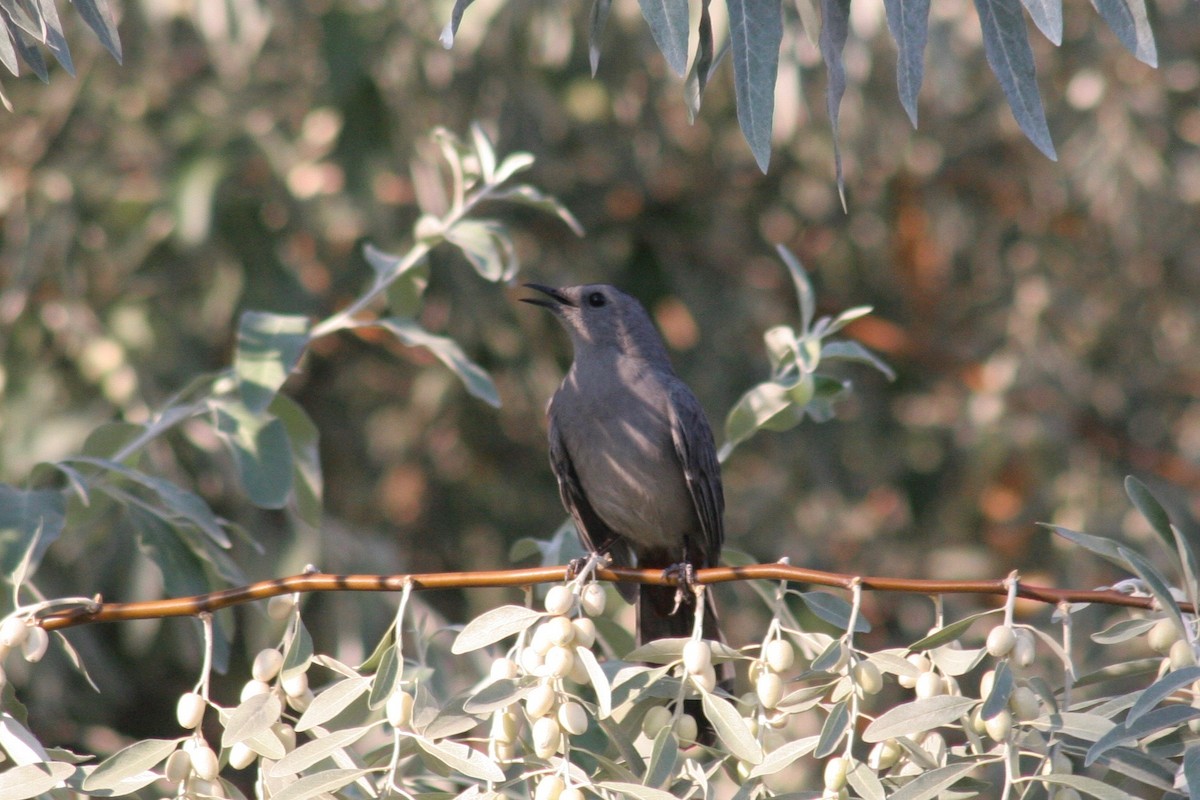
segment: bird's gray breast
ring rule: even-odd
[[[604,372],[572,369],[553,399],[551,410],[588,503],[609,527],[629,540],[635,551],[664,548],[675,550],[698,528],[698,520],[671,435],[670,397],[663,383],[666,377],[635,362],[623,364],[619,362]]]

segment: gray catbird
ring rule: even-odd
[[[588,551],[610,553],[616,566],[671,569],[687,579],[694,569],[716,566],[723,541],[723,489],[711,428],[695,395],[674,373],[664,345],[647,312],[637,300],[611,286],[601,284],[556,288],[526,283],[547,298],[523,299],[551,310],[569,333],[574,347],[574,362],[548,407],[551,463],[562,498]],[[687,637],[693,632],[694,604],[689,592],[681,604],[673,587],[617,585],[627,600],[638,600],[638,643],[666,637]],[[711,593],[706,596],[703,637],[720,639]]]

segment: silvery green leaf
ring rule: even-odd
[[[487,714],[507,706],[525,697],[540,683],[539,679],[528,676],[520,678],[504,678],[491,681],[466,700],[463,705],[464,711],[471,714]]]
[[[1000,83],[1019,126],[1031,142],[1048,158],[1055,162],[1057,158],[1038,91],[1034,61],[1019,0],[974,0],[982,30],[987,61]]]
[[[83,782],[82,787],[86,792],[103,792],[116,788],[126,779],[152,769],[165,760],[179,745],[180,739],[163,740],[159,739],[146,739],[132,744],[101,762]]]
[[[1191,743],[1185,751],[1183,762],[1183,772],[1188,784],[1189,800],[1196,800],[1200,793],[1200,743]]]
[[[313,658],[314,649],[312,639],[302,621],[297,620],[295,632],[284,653],[284,659],[280,673],[282,677],[286,678],[296,674],[306,672]]]
[[[628,797],[637,800],[676,800],[675,795],[665,791],[640,784],[614,781],[603,781],[596,785],[614,793],[616,797]]]
[[[1032,728],[1054,734],[1062,734],[1093,742],[1103,737],[1117,726],[1112,721],[1099,715],[1077,712],[1063,712],[1041,717],[1026,723]]]
[[[516,254],[506,228],[499,222],[492,220],[462,219],[444,232],[446,240],[458,246],[479,275],[489,281],[498,282],[510,279],[517,271]]]
[[[1054,786],[1061,786],[1074,789],[1078,792],[1094,797],[1100,800],[1129,800],[1130,795],[1127,791],[1087,776],[1064,773],[1039,774],[1034,778],[1042,783]]]
[[[698,24],[698,41],[696,54],[685,80],[684,94],[689,120],[689,124],[693,124],[699,112],[704,92],[714,64],[714,52],[713,29],[710,11],[710,0],[702,0],[700,16]]]
[[[809,333],[815,314],[815,294],[806,271],[797,257],[787,248],[782,244],[776,244],[777,253],[788,269],[795,287],[801,316],[801,333]]]
[[[452,653],[457,655],[480,649],[526,629],[543,617],[544,613],[522,606],[508,605],[487,611],[469,622],[457,636],[452,646]]]
[[[1160,606],[1175,622],[1178,630],[1182,632],[1188,629],[1178,605],[1165,579],[1153,565],[1136,551],[1118,546],[1118,553],[1129,565],[1132,570],[1148,587]]]
[[[958,720],[979,701],[972,698],[939,695],[894,706],[871,722],[862,733],[863,740],[872,743],[923,732]]]
[[[48,793],[55,787],[61,784],[77,770],[75,766],[61,762],[43,762],[10,768],[0,774],[0,796],[6,800],[24,800]]]
[[[479,719],[463,710],[467,696],[460,694],[452,698],[442,706],[432,720],[420,728],[420,734],[431,740],[440,740],[457,736],[471,730],[479,724]]]
[[[504,773],[496,763],[489,759],[482,753],[464,744],[449,740],[436,742],[420,736],[412,737],[422,750],[457,773],[479,780],[494,781],[499,782],[504,780]]]
[[[43,25],[44,42],[55,58],[68,74],[75,77],[75,70],[71,56],[53,0],[34,0],[40,7],[40,13]]]
[[[43,746],[35,736],[23,726],[8,712],[2,712],[0,716],[0,747],[14,763],[20,766],[48,762],[50,758]]]
[[[1143,690],[1125,718],[1125,724],[1129,725],[1135,722],[1159,703],[1183,687],[1195,681],[1200,679],[1200,666],[1190,666],[1167,674]]]
[[[1138,618],[1121,620],[1102,631],[1093,633],[1090,638],[1095,642],[1101,644],[1117,644],[1144,635],[1158,622],[1156,618]]]
[[[588,35],[589,49],[589,59],[592,75],[594,78],[597,72],[601,53],[601,40],[611,6],[611,0],[594,0],[589,19],[589,31]]]
[[[257,735],[279,721],[282,710],[282,704],[278,696],[273,693],[265,693],[250,697],[238,705],[230,714],[222,734],[221,743],[222,748],[227,748]]]
[[[1130,475],[1125,478],[1124,485],[1128,497],[1151,527],[1168,545],[1173,547],[1174,542],[1171,530],[1172,525],[1169,516],[1157,498],[1148,487],[1134,476]],[[1115,0],[1120,4],[1124,0]]]
[[[502,160],[496,171],[494,184],[498,185],[503,183],[514,175],[527,169],[534,163],[535,159],[529,152],[512,152]]]
[[[923,80],[924,64],[924,52],[927,39],[928,19],[930,0],[884,0],[888,27],[898,47],[897,68],[898,93],[902,104],[913,126],[917,127],[918,114],[917,99]]]
[[[471,123],[470,130],[473,149],[479,163],[481,177],[486,182],[491,182],[494,176],[496,167],[496,159],[494,146],[480,124],[476,121]]]
[[[1200,709],[1184,704],[1173,704],[1145,713],[1133,722],[1128,722],[1114,727],[1092,745],[1085,758],[1085,766],[1089,766],[1108,750],[1120,745],[1133,743],[1142,737],[1166,728],[1175,728],[1192,719],[1200,717]]]
[[[345,786],[374,771],[370,769],[330,769],[303,777],[274,794],[271,800],[305,800],[325,794],[335,792]]]
[[[748,777],[752,779],[777,773],[793,764],[797,759],[807,755],[817,748],[819,736],[809,736],[800,739],[796,739],[786,742],[765,756],[762,762],[751,769]]]
[[[856,361],[870,365],[891,380],[895,380],[896,376],[893,370],[881,359],[865,347],[853,340],[840,340],[822,343],[821,354],[822,360],[837,359]]]
[[[555,215],[567,225],[576,235],[581,237],[585,235],[585,231],[575,216],[556,198],[526,184],[520,184],[492,194],[496,200],[504,200],[525,205]]]
[[[899,789],[889,795],[889,800],[928,800],[939,795],[945,789],[970,772],[978,768],[979,764],[972,761],[951,764],[922,773]]]
[[[1152,67],[1158,67],[1156,47],[1144,0],[1093,0],[1093,5],[1124,46],[1139,60]]]
[[[814,752],[814,756],[819,759],[825,758],[837,750],[851,722],[847,701],[842,701],[833,706],[822,726]]]
[[[49,75],[45,60],[37,46],[37,41],[32,34],[28,33],[20,27],[12,26],[9,30],[13,44],[23,60],[33,71],[43,83],[49,83]]]
[[[269,777],[278,778],[300,773],[339,750],[343,749],[357,741],[376,726],[368,725],[359,727],[330,731],[296,748],[268,768],[266,772]]]
[[[1110,665],[1079,677],[1074,682],[1075,687],[1084,687],[1112,680],[1123,679],[1139,675],[1157,672],[1163,660],[1159,657],[1148,658],[1122,662]]]
[[[766,174],[770,160],[775,88],[777,76],[779,52],[782,39],[782,8],[779,0],[727,0],[730,31],[730,51],[733,62],[736,102],[739,125],[761,171]]]
[[[597,718],[603,720],[612,714],[612,693],[608,678],[590,649],[579,646],[575,647],[576,656],[583,663],[596,696],[597,706]]]
[[[1063,21],[1062,12],[1062,0],[1021,0],[1036,25],[1046,38],[1057,46],[1061,45]]]
[[[1062,526],[1041,524],[1057,535],[1098,555],[1110,561],[1123,569],[1128,569],[1129,565],[1120,555],[1118,551],[1120,544],[1114,540],[1072,530]]]
[[[447,23],[440,36],[440,42],[445,49],[449,49],[453,46],[453,42],[459,28],[463,14],[474,0],[455,0],[450,19]]]
[[[292,493],[294,475],[291,445],[286,428],[282,422],[265,411],[254,412],[237,400],[216,403],[217,427],[233,454],[235,466],[239,481],[250,500],[259,508],[280,509],[284,507]]]
[[[980,713],[981,718],[985,720],[991,719],[1007,708],[1008,701],[1014,687],[1014,680],[1012,672],[1008,665],[1007,659],[999,663],[994,672],[994,679],[991,691],[985,700]]]
[[[652,35],[670,69],[680,77],[684,77],[687,67],[688,41],[689,34],[688,23],[689,12],[687,0],[639,0],[643,16],[651,30]]]
[[[101,43],[119,64],[123,61],[122,49],[116,24],[108,0],[73,0],[72,4],[81,17],[97,36]]]
[[[383,651],[379,664],[371,683],[371,690],[367,703],[368,707],[374,710],[381,708],[387,703],[402,677],[403,667],[397,647],[391,647]]]
[[[729,412],[725,424],[726,443],[721,450],[724,456],[734,447],[752,436],[769,422],[788,410],[793,403],[784,387],[774,382],[764,382],[745,393]],[[796,418],[793,425],[800,421]]]
[[[846,657],[845,646],[840,640],[835,639],[828,644],[824,650],[812,661],[811,668],[814,672],[829,672],[835,670],[839,664],[843,664],[843,659]]]
[[[659,732],[654,740],[644,782],[644,785],[656,788],[663,788],[667,786],[675,774],[679,751],[679,743],[673,733],[672,726],[666,725]]]
[[[845,69],[842,56],[849,30],[849,0],[821,0],[822,26],[819,38],[819,46],[825,63],[827,76],[827,111],[830,117],[834,150],[836,182],[843,207],[845,207],[844,177],[838,139],[840,104],[845,91],[846,81]]]
[[[785,367],[794,363],[797,358],[797,341],[795,332],[789,325],[779,325],[768,329],[763,336],[773,373],[778,373]]]
[[[296,366],[309,341],[310,321],[306,316],[277,314],[258,311],[245,311],[240,318],[236,351],[234,357],[234,371],[238,381],[238,389],[244,403],[251,412],[260,413],[266,410],[276,393]]]
[[[886,800],[888,795],[886,790],[876,773],[863,761],[855,760],[847,775],[847,782],[862,800]]]
[[[339,714],[370,689],[371,683],[367,678],[358,677],[345,679],[332,684],[317,694],[310,705],[303,713],[294,728],[298,732],[302,732],[321,725]]]
[[[459,344],[450,338],[433,334],[423,329],[414,320],[391,317],[382,320],[378,323],[408,346],[426,348],[458,376],[469,393],[494,407],[500,407],[500,399],[494,383],[488,373],[468,358]]]
[[[66,499],[62,491],[53,489],[39,489],[25,490],[0,483],[0,568],[4,575],[13,576],[12,582],[16,585],[23,583],[26,576],[35,570],[47,548],[61,535],[65,525]]]
[[[980,662],[986,654],[986,650],[982,648],[976,649],[959,649],[949,646],[943,646],[927,652],[929,657],[943,674],[955,677],[963,675],[974,669]]]
[[[717,737],[734,756],[752,765],[757,765],[764,759],[761,746],[746,726],[746,722],[740,715],[731,703],[709,692],[701,692],[701,698],[705,714],[714,729]]]
[[[849,626],[852,607],[848,601],[836,595],[822,591],[800,592],[799,597],[813,614],[824,621],[844,631]],[[861,615],[855,618],[854,633],[868,633],[871,629],[870,623]]]

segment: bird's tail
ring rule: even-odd
[[[658,639],[692,637],[695,619],[695,604],[689,597],[676,608],[676,588],[672,586],[657,586],[642,584],[639,588],[637,604],[637,641],[639,646]],[[698,731],[697,742],[708,746],[715,742],[715,731],[702,710],[702,703],[695,698],[684,702],[684,711],[696,719]],[[718,618],[711,588],[706,590],[702,626],[702,637],[709,640],[724,641],[718,625]],[[718,684],[727,691],[733,690],[733,674],[728,663],[716,665]]]

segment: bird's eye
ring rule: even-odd
[[[593,307],[601,307],[605,305],[607,301],[605,296],[600,292],[594,292],[588,295],[587,300],[588,304]]]

